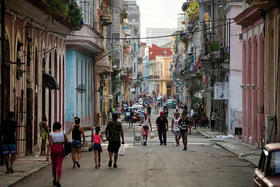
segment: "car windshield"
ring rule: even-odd
[[[269,170],[269,176],[280,176],[280,151],[273,151],[271,154],[270,164],[269,168],[268,172]]]

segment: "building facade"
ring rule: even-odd
[[[81,123],[84,127],[89,128],[93,126],[102,105],[102,101],[100,104],[100,96],[96,90],[100,87],[100,81],[98,81],[99,65],[96,61],[100,55],[104,52],[104,46],[101,37],[103,31],[101,19],[105,12],[100,12],[106,8],[104,7],[111,5],[102,4],[98,1],[92,1],[86,6],[89,8],[85,8],[82,4],[80,5],[83,13],[83,20],[84,24],[80,30],[74,32],[72,36],[68,36],[66,44],[67,49],[66,64],[66,104],[65,119],[67,127],[67,131],[74,123],[74,117],[77,116],[81,118]],[[96,13],[97,8],[98,6],[100,11]],[[104,60],[103,58],[98,60]]]
[[[230,29],[229,27],[231,33],[227,39],[230,43],[229,48],[230,46],[229,53],[230,56],[229,61],[229,89],[228,108],[228,112],[227,127],[228,131],[227,133],[235,135],[241,135],[242,133],[242,90],[241,86],[242,82],[242,55],[237,55],[242,53],[242,42],[239,38],[239,34],[241,33],[241,26],[234,23],[230,23]],[[226,13],[226,18],[229,19],[235,17],[243,11],[243,2],[234,1],[236,2],[229,2],[225,4],[224,9]]]
[[[261,146],[261,145],[264,140],[265,133],[264,116],[264,19],[260,9],[254,8],[249,7],[236,17],[235,20],[238,24],[242,25],[242,36],[243,40],[242,49],[242,109],[242,140],[247,143],[257,146]]]
[[[15,113],[15,118],[18,122],[17,135],[17,152],[18,156],[23,156],[34,152],[40,148],[40,132],[39,125],[42,115],[46,115],[50,128],[55,121],[60,121],[64,128],[65,100],[65,61],[66,51],[65,36],[58,33],[69,33],[69,25],[66,19],[54,14],[52,20],[47,10],[47,3],[42,1],[36,3],[27,0],[20,3],[16,0],[6,1],[5,28],[5,43],[4,41],[5,55],[4,59],[5,67],[5,78],[2,83],[5,87],[4,91],[5,103],[1,106],[4,106],[4,120],[7,116],[7,112],[11,111]]]

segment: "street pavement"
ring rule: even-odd
[[[70,158],[66,158],[63,165],[62,181],[61,182],[62,186],[122,186],[127,187],[131,186],[148,187],[161,187],[174,186],[178,187],[193,186],[252,186],[252,181],[253,171],[252,167],[245,162],[237,159],[233,154],[217,146],[202,136],[196,134],[191,137],[188,151],[182,151],[182,146],[176,147],[174,143],[170,143],[166,146],[161,146],[157,143],[149,143],[147,146],[126,144],[126,155],[119,158],[118,169],[107,168],[108,159],[107,152],[104,145],[104,151],[102,155],[101,169],[94,169],[93,155],[92,152],[84,152],[81,161],[81,168],[72,169],[72,162]],[[52,178],[50,166],[13,185],[22,187],[29,186],[40,186],[44,187],[51,186]]]
[[[201,134],[202,130],[197,130],[193,129],[192,133],[189,137],[188,151],[183,151],[183,146],[176,147],[174,137],[169,131],[168,135],[167,146],[160,146],[157,135],[154,139],[148,139],[148,146],[142,146],[140,142],[134,142],[133,133],[134,128],[128,128],[128,124],[123,123],[123,127],[125,132],[126,150],[126,156],[119,156],[118,168],[114,169],[107,166],[108,161],[107,144],[103,144],[102,162],[100,169],[94,169],[93,152],[83,152],[82,158],[80,162],[81,168],[72,169],[72,162],[70,156],[64,160],[62,178],[61,182],[62,186],[119,186],[128,187],[132,186],[147,187],[161,187],[174,186],[178,187],[195,186],[252,186],[253,178],[253,165],[249,162],[240,159],[234,154],[217,145],[215,139],[206,137]],[[51,166],[44,167],[39,171],[27,177],[23,177],[23,179],[13,185],[21,187],[30,186],[52,186]],[[151,119],[153,124],[153,128],[156,134],[155,122],[156,116],[152,115]],[[141,133],[141,127],[135,124],[135,133]],[[1,177],[5,174],[0,174],[0,187],[4,186]],[[9,175],[10,179],[15,175],[21,173],[17,170],[14,174]],[[14,169],[20,162],[16,161]],[[168,119],[171,121],[171,114]]]

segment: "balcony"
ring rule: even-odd
[[[99,34],[93,30],[88,26],[87,25],[83,25],[83,26],[79,31],[75,31],[72,35],[67,36],[67,40],[66,43],[67,49],[72,49],[77,50],[77,49],[86,53],[94,55],[103,53],[104,49],[103,40]]]
[[[103,2],[102,13],[100,17],[100,19],[102,26],[107,26],[111,24],[112,24],[112,14],[111,7],[107,5],[104,3]]]

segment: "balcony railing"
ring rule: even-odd
[[[112,12],[111,7],[104,3],[103,2],[103,6],[102,9],[103,13],[100,17],[101,23],[103,26],[107,26],[111,24],[112,24]]]

